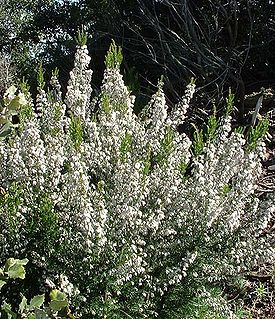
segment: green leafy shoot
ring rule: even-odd
[[[159,80],[158,81],[158,86],[157,84],[158,90],[162,90],[164,85],[164,75],[161,75]]]
[[[256,296],[258,300],[261,300],[266,297],[267,293],[268,293],[267,289],[264,285],[263,283],[259,283],[259,284],[256,289],[255,292]]]
[[[59,69],[57,67],[53,70],[52,71],[52,76],[54,77],[58,77],[59,75]]]
[[[130,134],[126,132],[125,136],[124,137],[121,142],[120,149],[120,160],[123,162],[125,162],[127,154],[130,151],[133,139],[131,134]]]
[[[101,98],[101,108],[104,113],[109,114],[110,114],[111,111],[110,98],[107,94],[103,94]]]
[[[119,102],[121,103],[114,103],[114,110],[117,111],[121,112],[122,113],[126,113],[128,109],[128,106],[126,102],[121,102],[123,103]]]
[[[166,132],[164,137],[161,141],[160,143],[161,145],[161,149],[159,153],[157,154],[155,159],[157,163],[162,163],[169,157],[173,150],[173,142],[175,137],[175,133],[173,129],[171,127],[167,127],[166,130]]]
[[[263,118],[265,119],[260,120],[256,126],[250,130],[248,138],[248,148],[251,150],[255,149],[257,147],[258,141],[264,137],[268,131],[269,127],[269,122],[268,118]]]
[[[105,185],[103,180],[100,180],[97,184],[97,189],[99,193],[104,193],[104,185]]]
[[[77,45],[82,46],[86,45],[87,43],[87,34],[84,30],[84,29],[83,25],[80,30],[78,27],[76,38],[75,36],[75,40],[77,44]]]
[[[95,123],[99,122],[98,121],[98,114],[96,113],[92,113],[91,116],[91,121]]]
[[[190,84],[194,85],[196,82],[196,78],[192,77],[191,76]]]
[[[38,88],[42,90],[43,90],[43,89],[45,86],[44,71],[42,65],[42,63],[40,63],[38,69],[37,74],[37,78]]]
[[[236,128],[235,128],[234,132],[235,130],[235,134],[236,133],[243,135],[245,130],[245,127],[240,126]]]
[[[230,186],[232,185],[226,184],[222,187],[222,188],[221,192],[223,196],[226,196],[230,191],[232,187]]]
[[[54,208],[54,205],[51,199],[46,195],[42,195],[44,196],[39,196],[39,204],[32,214],[26,225],[26,229],[29,238],[41,238],[41,234],[43,234],[43,244],[46,250],[48,247],[49,249],[52,244],[58,237],[60,233],[60,230],[58,226],[58,216]]]
[[[109,114],[113,111],[118,111],[124,113],[128,110],[128,106],[126,102],[113,102],[111,103],[110,97],[106,94],[102,94],[101,99],[101,109],[105,114]]]
[[[234,93],[233,95],[231,89],[229,86],[228,97],[226,99],[226,114],[228,115],[232,113],[234,105]]]
[[[25,121],[30,120],[34,117],[34,112],[32,106],[33,105],[28,104],[27,105],[21,106],[19,116],[20,123],[22,123],[22,125]]]
[[[121,47],[119,47],[116,45],[114,40],[112,40],[112,42],[106,56],[105,57],[105,64],[108,69],[115,69],[119,68],[122,62],[123,58]]]
[[[216,108],[214,105],[214,111],[212,115],[211,114],[208,120],[206,134],[206,140],[210,142],[214,140],[216,135],[217,127],[218,129],[218,120],[216,114]]]
[[[198,155],[202,154],[204,146],[203,131],[202,129],[198,129],[194,124],[192,124],[195,129],[193,136],[193,141],[192,146],[193,152],[195,156],[200,156]]]
[[[29,94],[30,87],[26,79],[25,78],[24,76],[21,81],[19,83],[20,90],[21,90],[23,94],[27,95],[28,92]]]
[[[69,127],[69,134],[75,148],[78,150],[83,141],[83,130],[80,118],[73,115],[71,117],[71,121]]]
[[[179,166],[179,170],[182,178],[183,183],[184,182],[186,181],[188,177],[186,175],[187,170],[188,166],[188,165],[189,164],[184,161],[182,161]]]

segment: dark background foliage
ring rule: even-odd
[[[72,69],[75,46],[74,38],[77,29],[83,25],[89,35],[88,47],[91,54],[94,73],[93,83],[95,91],[99,88],[104,70],[104,57],[112,38],[123,48],[124,61],[122,66],[126,81],[134,93],[138,95],[137,108],[141,108],[155,88],[157,81],[163,74],[165,78],[165,90],[168,102],[172,104],[178,101],[191,77],[197,78],[197,96],[193,110],[199,117],[212,107],[213,101],[218,105],[223,99],[230,85],[237,96],[238,116],[242,118],[245,108],[245,95],[264,87],[275,87],[275,3],[268,0],[122,0],[63,0],[31,1],[0,0],[2,4],[0,14],[0,50],[11,54],[13,60],[18,67],[18,75],[27,77],[35,88],[35,67],[41,60],[46,70],[46,75],[50,76],[50,71],[56,67],[60,69],[62,85],[65,89],[69,71]]]

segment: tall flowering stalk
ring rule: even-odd
[[[179,290],[178,299],[182,300],[178,312],[193,294],[205,296],[205,286],[217,284],[250,269],[261,262],[273,262],[274,250],[266,228],[274,213],[274,200],[270,195],[260,201],[255,195],[256,183],[262,171],[260,160],[264,146],[259,142],[249,148],[243,135],[232,131],[229,111],[219,123],[211,118],[205,139],[202,132],[198,133],[200,147],[196,148],[186,134],[180,134],[176,128],[184,121],[186,111],[195,90],[194,82],[189,83],[181,102],[169,113],[160,80],[156,94],[138,117],[133,110],[135,98],[129,93],[119,69],[122,57],[120,49],[113,43],[106,57],[106,69],[100,94],[97,98],[98,110],[93,107],[90,83],[92,72],[89,68],[90,59],[84,42],[80,40],[64,103],[61,98],[60,87],[55,73],[51,82],[53,87],[47,95],[41,85],[37,99],[43,110],[39,116],[23,116],[33,103],[28,95],[22,108],[20,127],[0,143],[0,180],[5,193],[0,202],[0,242],[1,256],[28,257],[35,271],[42,271],[41,288],[46,279],[57,285],[61,275],[71,282],[69,294],[82,318],[142,318],[165,317],[170,298]],[[235,316],[223,302],[218,311],[226,313],[227,318]],[[210,303],[215,308],[214,297]]]

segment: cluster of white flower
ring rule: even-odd
[[[137,289],[145,289],[144,310],[153,304],[150,296],[163,295],[171,286],[184,283],[186,278],[192,277],[195,281],[219,281],[238,272],[244,271],[260,260],[272,261],[274,250],[268,237],[262,234],[271,219],[275,208],[272,197],[259,201],[254,195],[257,180],[261,173],[260,156],[261,148],[251,151],[245,150],[245,138],[239,133],[231,133],[230,116],[225,116],[216,133],[216,138],[206,143],[202,154],[196,157],[192,153],[192,142],[187,136],[178,132],[177,127],[184,119],[186,111],[195,90],[194,83],[187,86],[186,94],[174,110],[169,114],[161,84],[145,110],[139,117],[133,112],[134,100],[124,83],[118,68],[106,68],[101,93],[98,99],[99,110],[92,112],[90,83],[92,72],[88,67],[90,60],[86,46],[80,46],[77,50],[74,69],[71,73],[65,103],[61,101],[60,87],[56,78],[51,79],[55,92],[51,95],[40,89],[37,99],[41,113],[39,117],[23,118],[18,131],[0,143],[0,173],[1,185],[8,191],[14,181],[24,190],[25,204],[29,209],[21,209],[22,215],[32,207],[35,193],[44,194],[51,200],[60,225],[64,228],[59,242],[74,243],[71,247],[73,256],[87,256],[82,261],[90,264],[83,269],[75,269],[75,275],[80,272],[88,291],[92,290],[94,268],[93,261],[101,262],[105,279],[111,278],[113,286],[109,291],[122,291],[124,286],[131,284]],[[66,107],[71,113],[71,118],[65,115]],[[0,221],[5,217],[0,209]],[[189,165],[192,173],[185,173]],[[20,225],[16,231],[20,235]],[[62,261],[62,256],[55,256]]]
[[[92,71],[88,69],[89,64],[91,59],[88,54],[87,45],[79,46],[76,53],[74,69],[70,73],[70,80],[67,87],[67,92],[65,100],[67,106],[69,110],[75,114],[76,116],[80,116],[83,121],[85,121],[86,115],[89,110],[90,101],[90,97],[92,90],[90,84],[91,79],[92,75]]]

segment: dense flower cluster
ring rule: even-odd
[[[90,60],[86,46],[79,46],[64,103],[61,98],[60,87],[55,76],[52,80],[52,91],[46,92],[41,86],[35,103],[39,108],[39,117],[29,110],[33,103],[29,95],[25,92],[26,103],[21,107],[20,126],[4,141],[0,141],[0,181],[5,193],[1,198],[0,213],[0,252],[4,259],[12,255],[18,258],[27,256],[32,264],[43,269],[42,284],[60,277],[67,293],[78,291],[70,297],[75,298],[76,310],[85,318],[107,318],[109,311],[127,314],[136,318],[149,318],[161,316],[165,298],[179,286],[199,292],[203,285],[219,282],[253,267],[261,261],[272,262],[274,253],[268,233],[263,232],[274,214],[275,205],[272,195],[260,201],[254,195],[257,180],[261,173],[260,157],[263,152],[263,145],[259,144],[255,150],[247,150],[245,136],[232,131],[230,114],[224,117],[215,133],[215,138],[206,142],[201,155],[195,156],[192,150],[192,142],[186,134],[180,134],[176,128],[184,121],[186,111],[195,90],[194,82],[188,85],[185,96],[172,112],[168,112],[161,80],[157,91],[142,113],[137,116],[133,110],[135,98],[130,95],[117,66],[106,69],[100,96],[91,102],[91,88],[90,84],[92,72],[88,68]]]

